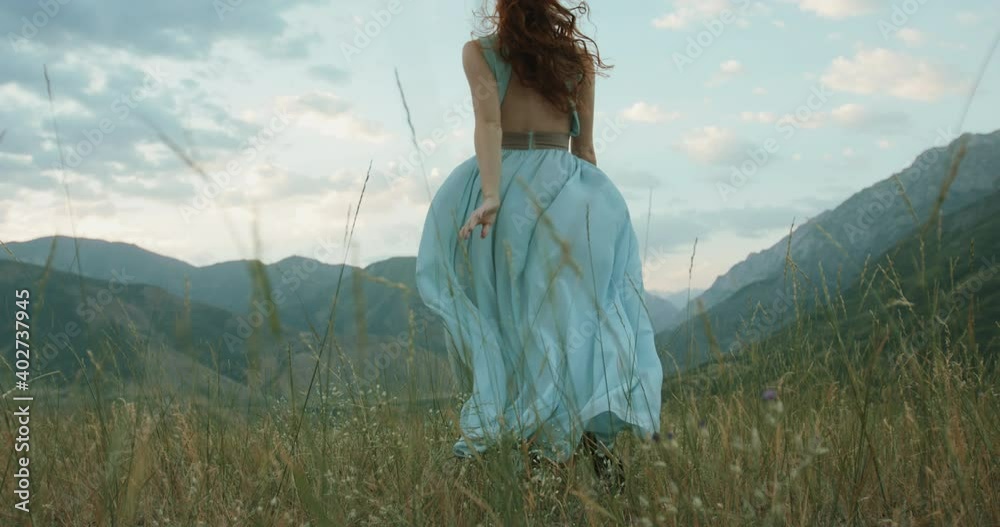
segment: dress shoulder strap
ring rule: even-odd
[[[502,104],[506,94],[512,75],[512,68],[510,64],[505,61],[496,46],[497,40],[495,35],[485,36],[478,40],[486,60],[494,74],[497,82],[500,102]]]

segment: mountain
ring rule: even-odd
[[[294,386],[298,395],[309,385],[319,360],[319,384],[315,388],[335,386],[345,396],[349,390],[376,389],[394,392],[412,386],[422,395],[450,393],[453,386],[447,359],[439,351],[429,352],[407,333],[390,336],[370,334],[341,335],[327,347],[321,362],[318,357],[319,341],[312,333],[281,325],[276,334],[269,324],[213,306],[180,298],[158,286],[141,283],[129,276],[118,275],[107,279],[86,278],[28,263],[0,259],[0,315],[6,320],[15,320],[19,290],[29,290],[30,338],[30,380],[45,378],[45,385],[60,389],[101,378],[143,387],[150,382],[170,384],[163,388],[207,396],[218,389],[241,400],[257,400],[264,395],[289,395]],[[405,320],[404,305],[387,295],[374,300],[372,309]],[[15,327],[12,323],[0,325],[0,353],[14,358]],[[404,259],[387,265],[407,267]]]
[[[809,319],[819,307],[829,304],[831,298],[843,297],[845,320],[841,321],[846,330],[859,338],[871,331],[871,319],[888,308],[868,302],[855,273],[852,277],[842,275],[832,280],[824,280],[824,276],[809,275],[793,268],[788,273],[771,276],[747,285],[691,320],[656,337],[661,354],[673,358],[664,365],[676,363],[682,369],[703,364],[717,350],[723,353],[736,351],[748,343],[765,339],[776,333],[787,333],[784,328],[793,321]],[[865,262],[868,278],[864,289],[870,295],[876,268],[882,274],[891,272],[896,290],[883,293],[905,307],[912,304],[915,298],[896,298],[902,290],[921,291],[925,294],[936,286],[945,291],[954,291],[958,283],[982,269],[991,278],[1000,271],[1000,192],[982,193],[978,199],[958,210],[946,200],[943,215],[926,232],[922,226],[911,226],[907,236],[880,253],[868,255]],[[987,280],[980,277],[973,293],[979,300],[980,310],[973,314],[982,339],[988,348],[997,346],[997,322],[1000,318],[1000,279]],[[922,297],[917,305],[926,306],[933,300]],[[885,277],[880,274],[878,282],[886,282]],[[937,244],[938,228],[942,242]],[[846,309],[853,302],[857,309]],[[809,338],[825,338],[814,334]]]
[[[671,301],[657,294],[646,292],[645,305],[651,320],[652,325],[654,332],[658,333],[674,326],[681,317],[681,312]]]
[[[782,275],[785,269],[786,254],[795,262],[800,272],[814,283],[820,283],[824,277],[829,283],[856,278],[868,256],[880,254],[897,243],[918,224],[927,218],[938,199],[942,185],[949,174],[960,140],[967,139],[967,150],[955,180],[948,191],[943,211],[947,213],[965,207],[983,195],[997,190],[1000,177],[1000,130],[986,135],[968,134],[946,146],[929,149],[923,153],[906,169],[855,194],[833,210],[826,211],[797,228],[787,236],[766,250],[752,254],[720,277],[699,298],[707,310],[748,286]]]
[[[691,300],[695,299],[705,291],[702,289],[694,288],[689,291],[685,290],[676,291],[668,293],[655,293],[660,297],[668,301],[669,302],[680,311],[683,311]]]
[[[255,274],[256,262],[247,260],[226,262],[199,267],[149,251],[132,244],[62,237],[49,237],[6,244],[19,261],[44,266],[51,257],[51,268],[100,280],[117,279],[157,286],[176,296],[219,308],[240,315],[246,320],[260,320],[275,307],[281,323],[298,331],[323,333],[331,320],[334,334],[344,337],[355,337],[360,334],[391,339],[411,333],[409,312],[414,314],[414,338],[429,349],[444,350],[444,336],[439,324],[420,300],[415,289],[415,258],[396,258],[377,263],[363,269],[351,266],[326,264],[310,258],[292,257],[262,267],[269,288],[262,287],[261,274]],[[269,289],[270,302],[264,298],[263,289]],[[336,297],[337,306],[333,317],[330,310]],[[0,251],[0,259],[11,257],[4,251]]]
[[[186,302],[155,286],[112,279],[104,280],[84,278],[30,264],[0,260],[0,311],[5,320],[13,320],[17,309],[15,291],[27,289],[29,293],[31,368],[38,373],[54,374],[68,381],[79,380],[78,376],[98,368],[126,379],[141,377],[147,373],[147,353],[183,355],[210,371],[214,371],[236,382],[245,382],[255,354],[249,349],[253,344],[274,345],[275,341],[267,339],[257,342],[245,337],[236,318],[230,313],[216,307]],[[2,324],[0,328],[0,338],[5,348],[14,341],[14,324]],[[260,372],[266,376],[274,376],[275,361],[253,364],[268,371]]]

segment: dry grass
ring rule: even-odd
[[[641,444],[628,436],[617,447],[626,465],[627,483],[624,493],[612,496],[597,483],[587,460],[580,458],[566,466],[533,467],[516,444],[501,447],[474,461],[450,459],[457,399],[411,404],[368,391],[366,404],[339,408],[335,414],[308,413],[294,441],[296,410],[283,401],[248,412],[207,401],[174,402],[154,396],[96,404],[80,393],[37,398],[32,432],[34,525],[239,525],[844,525],[996,525],[1000,520],[1000,485],[996,462],[1000,440],[997,384],[940,355],[928,361],[900,360],[894,377],[872,372],[851,382],[782,382],[776,400],[764,400],[759,392],[737,387],[711,395],[679,387],[664,402],[663,435],[659,442]],[[3,525],[25,524],[5,506]],[[9,453],[12,436],[8,427],[3,436]]]

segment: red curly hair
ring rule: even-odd
[[[497,45],[504,60],[511,64],[514,72],[522,84],[537,91],[556,108],[567,112],[571,110],[570,101],[578,100],[581,83],[573,82],[567,85],[567,81],[574,81],[592,72],[604,75],[601,70],[612,69],[610,65],[603,63],[596,42],[581,32],[577,23],[578,19],[589,15],[589,7],[586,2],[580,2],[572,7],[566,7],[558,0],[497,0],[495,10],[482,16],[488,32],[497,34]]]

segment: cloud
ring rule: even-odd
[[[969,26],[978,24],[981,20],[981,16],[974,12],[968,11],[961,11],[955,14],[955,18],[959,23],[965,25],[969,25]]]
[[[661,123],[675,120],[680,117],[680,113],[664,111],[659,105],[652,105],[643,101],[639,101],[628,108],[622,111],[622,117],[627,121],[642,123]]]
[[[918,46],[923,43],[925,36],[921,31],[911,28],[900,28],[895,34],[895,36],[907,45],[913,47]]]
[[[772,122],[792,124],[799,128],[816,129],[831,125],[836,125],[852,130],[876,133],[897,133],[906,130],[912,124],[908,115],[902,112],[872,110],[860,104],[854,103],[847,103],[834,108],[828,112],[819,111],[811,112],[804,118],[790,113],[779,116],[766,112],[742,112],[741,117],[744,121],[757,122],[767,124]]]
[[[335,84],[343,83],[350,79],[350,75],[346,70],[330,65],[317,65],[309,68],[309,73],[315,78],[328,81]]]
[[[685,29],[697,23],[707,21],[722,16],[726,11],[738,15],[744,13],[751,4],[747,0],[743,6],[738,2],[727,0],[673,0],[673,10],[653,20],[653,26],[660,29],[679,30]]]
[[[832,90],[865,95],[884,93],[901,99],[925,101],[933,101],[955,91],[962,83],[945,69],[918,58],[881,48],[858,51],[854,57],[837,56],[822,76],[821,81]]]
[[[731,130],[715,126],[707,126],[687,131],[674,147],[685,153],[693,160],[701,163],[710,164],[727,165],[739,160],[748,146],[746,142],[739,140]]]
[[[748,112],[741,112],[740,116],[743,121],[751,122],[755,122],[763,124],[769,124],[773,123],[777,120],[777,116],[770,112]]]
[[[848,128],[869,131],[902,131],[908,128],[911,123],[909,116],[903,112],[893,111],[874,111],[856,103],[848,103],[835,108],[829,112],[834,121]]]
[[[799,225],[814,212],[815,204],[808,207],[779,205],[773,206],[751,206],[708,209],[684,209],[672,208],[668,213],[654,212],[649,220],[649,254],[650,260],[679,249],[686,258],[690,258],[690,250],[696,237],[700,243],[728,234],[744,237],[754,237],[768,235],[777,230],[787,230],[794,219]],[[644,233],[646,227],[644,221],[642,227]]]
[[[802,115],[798,115],[791,113],[784,114],[775,121],[780,124],[787,124],[797,128],[808,129],[817,129],[826,125],[829,121],[829,114],[819,111],[815,111]]]
[[[738,61],[734,59],[730,59],[720,64],[720,71],[726,74],[733,75],[741,73],[744,71],[743,65]]]
[[[188,0],[177,0],[170,2],[139,2],[132,0],[75,0],[52,2],[51,14],[43,11],[39,2],[0,2],[0,20],[18,21],[14,33],[34,43],[60,49],[77,49],[90,46],[126,49],[137,55],[191,59],[208,57],[216,44],[226,41],[242,41],[262,54],[275,57],[305,57],[310,45],[319,42],[318,36],[301,32],[290,26],[284,15],[298,6],[309,4],[314,0],[258,0],[253,2]],[[20,21],[44,18],[47,22],[33,31]]]
[[[800,10],[812,13],[823,18],[837,19],[841,19],[868,14],[874,10],[878,5],[878,0],[784,0],[798,5]]]
[[[721,63],[718,71],[710,80],[706,82],[706,86],[711,87],[717,86],[723,84],[736,76],[743,74],[745,71],[743,64],[739,61],[734,59],[730,59]]]
[[[289,115],[299,126],[314,130],[323,135],[333,136],[340,139],[376,143],[382,143],[388,139],[389,135],[380,124],[365,119],[355,114],[352,104],[330,92],[318,91],[300,96],[278,98],[279,107],[287,108]]]

